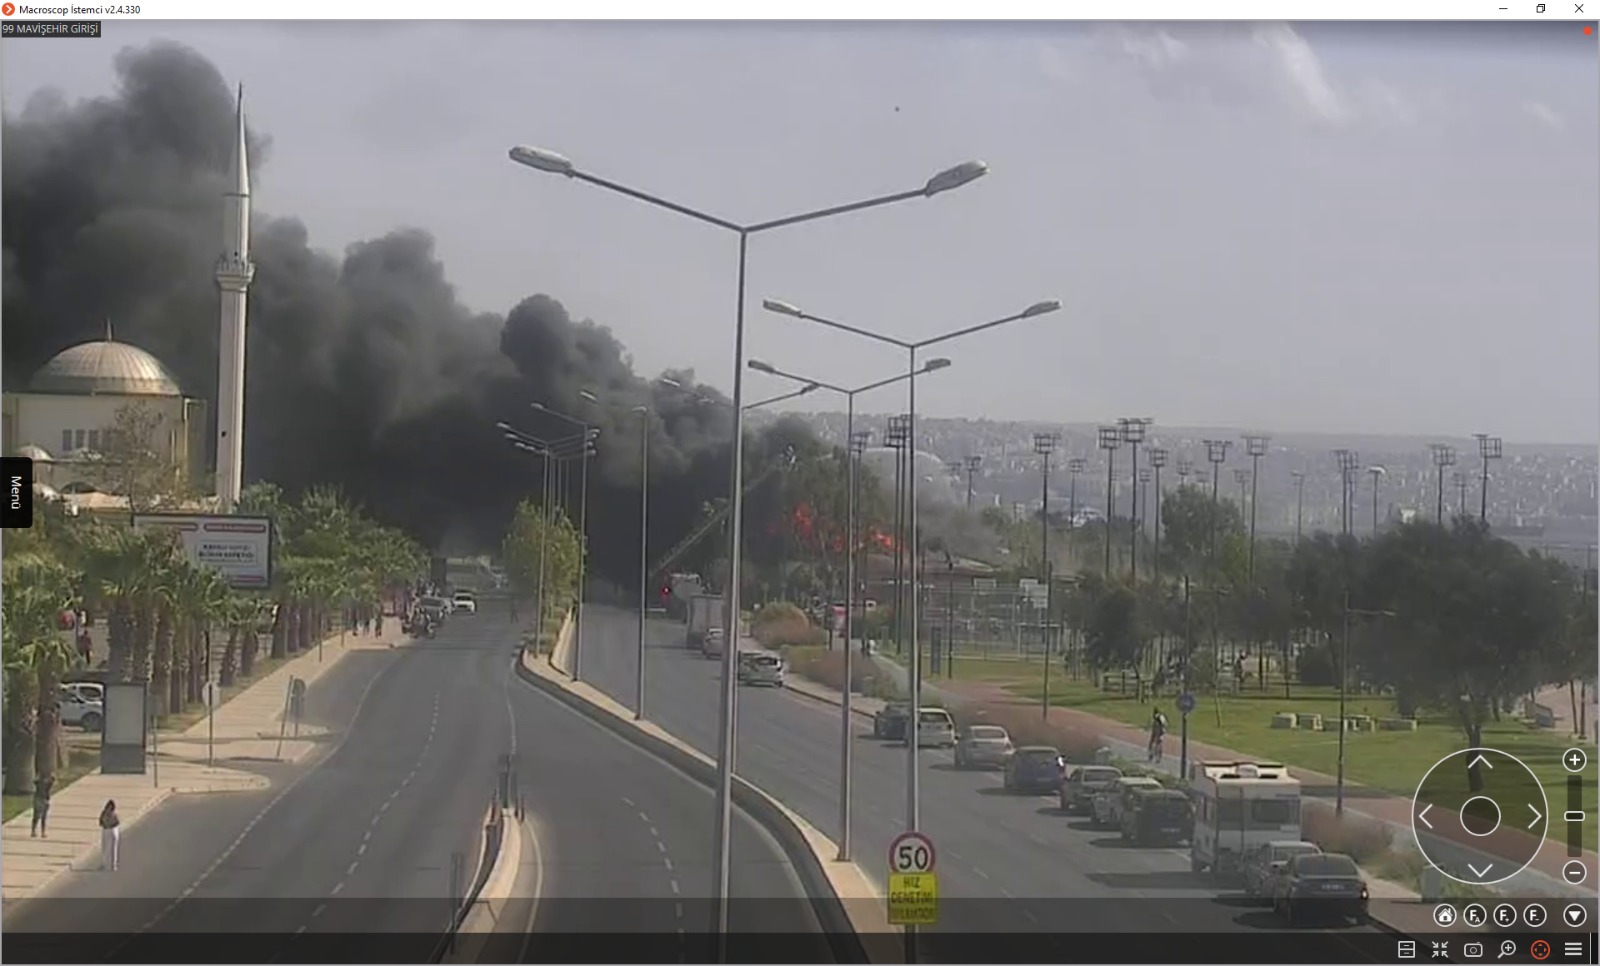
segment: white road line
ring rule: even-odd
[[[671,872],[675,869],[674,868],[671,858],[669,857],[663,859],[663,862],[668,871]]]
[[[318,917],[326,910],[328,904],[324,903],[318,905],[312,914],[313,918]]]
[[[358,848],[357,852],[358,856],[365,855],[368,849],[368,844],[364,842]]]
[[[636,803],[626,796],[622,796],[621,800],[629,807],[637,809]]]
[[[675,878],[669,882],[670,886],[674,895],[680,895],[680,887],[678,882]]]
[[[341,881],[335,885],[331,891],[330,895],[337,895],[345,888],[345,882]]]
[[[638,813],[641,820],[645,822],[648,826],[652,824],[648,814],[641,810]]]
[[[985,880],[989,880],[991,877],[985,872],[977,867],[973,867],[973,872]]]
[[[665,844],[657,838],[656,844],[659,852],[664,854],[668,851]]]
[[[346,875],[353,875],[357,868],[359,863],[353,861],[347,868]]]
[[[1024,907],[1021,911],[1026,918],[1031,922],[1038,923],[1038,919],[1032,911]]]
[[[307,931],[307,926],[303,925],[295,931],[295,935],[300,935]]]

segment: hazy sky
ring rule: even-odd
[[[255,179],[258,211],[303,218],[317,244],[331,249],[405,225],[430,229],[463,301],[498,312],[539,291],[616,331],[643,373],[686,364],[713,385],[730,386],[735,237],[609,193],[512,165],[506,149],[521,142],[557,149],[596,174],[740,221],[756,221],[921,185],[932,172],[972,157],[989,162],[991,175],[959,191],[752,240],[747,355],[851,385],[874,380],[903,365],[903,353],[759,311],[763,296],[906,338],[926,337],[1059,297],[1062,312],[940,348],[956,365],[919,385],[919,410],[932,414],[1089,421],[1136,413],[1170,424],[1361,432],[1498,433],[1510,441],[1597,441],[1600,428],[1600,52],[1578,25],[1030,25],[962,26],[139,23],[107,20],[101,43],[4,44],[4,94],[8,111],[45,85],[75,97],[109,93],[117,50],[163,37],[192,45],[245,87],[250,122],[274,142]],[[771,377],[750,374],[752,399],[783,390]],[[899,408],[882,395],[859,401],[866,411]]]

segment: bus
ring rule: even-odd
[[[1194,830],[1191,842],[1191,869],[1197,873],[1208,871],[1216,877],[1240,873],[1244,857],[1259,845],[1273,841],[1301,839],[1301,785],[1282,763],[1237,761],[1199,761],[1191,764],[1189,780],[1194,807]]]

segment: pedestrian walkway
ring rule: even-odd
[[[90,774],[56,790],[50,804],[48,838],[33,838],[31,808],[6,822],[0,832],[4,861],[0,874],[0,897],[6,905],[33,897],[64,871],[98,863],[100,835],[98,815],[107,800],[115,800],[124,832],[171,795],[248,791],[267,788],[267,779],[247,771],[207,764],[208,737],[214,735],[215,761],[301,761],[316,745],[323,730],[300,725],[298,741],[290,734],[280,743],[290,678],[300,678],[310,684],[328,672],[346,654],[363,648],[391,648],[403,640],[397,622],[390,622],[382,635],[333,635],[241,690],[214,712],[214,720],[203,719],[177,734],[157,733],[154,766],[145,774],[122,775]]]
[[[1075,709],[1052,706],[1049,713],[1050,725],[1110,748],[1116,756],[1138,761],[1145,760],[1149,734],[1144,729]],[[1391,826],[1400,842],[1412,838],[1411,800],[1347,781],[1346,812]],[[1540,890],[1556,895],[1581,894],[1561,879],[1562,867],[1569,861],[1564,842],[1548,836],[1527,872],[1539,877]],[[980,681],[943,682],[940,689],[959,703],[1016,704],[1022,701],[1000,684]],[[1237,751],[1191,740],[1188,747],[1190,760],[1248,760],[1251,756]],[[1306,785],[1334,786],[1337,778],[1322,773],[1295,767],[1294,774]],[[1179,770],[1177,757],[1170,754],[1152,767],[1175,775]],[[1592,872],[1600,858],[1594,851],[1586,851],[1584,861]]]

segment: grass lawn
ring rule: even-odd
[[[65,768],[58,770],[56,786],[58,790],[82,777],[95,771],[99,765],[100,754],[97,748],[68,747],[68,762]],[[8,821],[32,807],[32,794],[23,795],[5,795],[0,806],[0,821]]]
[[[1197,708],[1189,719],[1190,739],[1333,776],[1337,769],[1337,731],[1272,730],[1271,717],[1278,712],[1319,713],[1331,722],[1339,713],[1336,689],[1297,687],[1286,700],[1281,690],[1216,696],[1197,694]],[[1353,733],[1346,736],[1346,766],[1349,780],[1410,799],[1424,776],[1437,761],[1467,746],[1463,731],[1447,719],[1423,716],[1416,732],[1388,731]],[[1513,755],[1528,765],[1545,789],[1551,807],[1559,813],[1565,806],[1565,772],[1558,757],[1577,740],[1558,733],[1534,730],[1513,719],[1485,726],[1482,744]],[[1169,693],[1153,701],[1099,691],[1086,681],[1069,679],[1051,668],[1051,705],[1073,708],[1140,727],[1146,726],[1156,704],[1163,706],[1177,731],[1175,698]],[[1037,661],[956,659],[955,679],[993,681],[1022,698],[1039,701],[1043,692],[1043,665]],[[1358,695],[1347,700],[1347,712],[1381,718],[1398,716],[1392,698]],[[1436,799],[1445,805],[1466,797],[1464,771],[1452,771]],[[1587,801],[1586,841],[1596,841],[1596,805]],[[1557,820],[1550,825],[1552,835],[1564,835],[1564,825]]]

